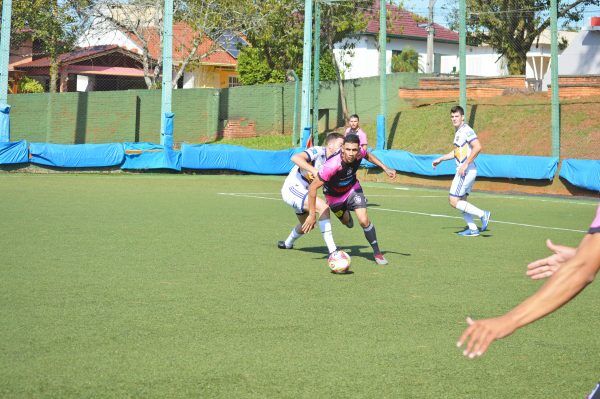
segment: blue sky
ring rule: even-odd
[[[434,14],[434,18],[435,22],[443,25],[447,25],[447,11],[444,10],[444,6],[448,8],[458,2],[455,0],[437,0],[435,5]],[[405,8],[417,14],[424,16],[428,16],[428,10],[429,0],[402,0],[401,2]],[[585,11],[585,18],[583,22],[579,23],[578,27],[582,27],[583,25],[588,23],[589,17],[594,16],[600,16],[600,7],[596,6],[588,6]]]

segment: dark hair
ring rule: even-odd
[[[350,115],[349,119],[355,118],[360,121],[360,119],[358,115],[357,114],[354,114]]]
[[[464,115],[464,109],[460,106],[457,105],[457,106],[452,107],[450,111],[451,115],[453,113],[460,113],[463,117]]]
[[[349,134],[345,136],[344,140],[344,144],[349,143],[355,143],[360,145],[360,140],[357,134]]]
[[[328,134],[325,139],[325,143],[327,144],[333,140],[338,139],[342,139],[345,137],[341,134],[336,132],[331,132],[333,133]]]

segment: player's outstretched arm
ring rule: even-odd
[[[436,159],[432,162],[432,167],[435,169],[437,165],[444,161],[449,160],[454,158],[454,151],[450,151],[450,152]]]
[[[553,254],[545,258],[537,260],[528,264],[526,273],[532,280],[541,279],[552,276],[560,266],[560,264],[574,257],[576,252],[576,248],[560,245],[555,245],[550,239],[546,240],[546,245],[553,253]]]
[[[319,188],[323,186],[324,182],[318,177],[316,177],[309,186],[307,198],[308,202],[309,214],[306,219],[302,226],[302,231],[306,234],[314,228],[316,221],[316,202],[317,192]]]
[[[367,152],[367,153],[366,157],[368,161],[378,166],[383,169],[386,174],[391,178],[394,179],[396,176],[396,170],[388,167],[382,162],[373,154],[371,152]]]
[[[510,335],[517,329],[537,320],[554,311],[572,299],[592,281],[600,268],[600,234],[587,234],[580,244],[574,256],[563,264],[549,280],[534,294],[505,315],[496,318],[474,321],[468,318],[469,325],[458,340],[457,347],[467,344],[463,354],[471,358],[483,355],[493,341]]]

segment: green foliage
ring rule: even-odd
[[[416,50],[410,47],[405,47],[400,54],[394,55],[391,60],[392,64],[391,68],[393,73],[400,72],[419,72],[419,55]]]
[[[252,47],[246,47],[240,50],[238,58],[237,70],[240,76],[240,83],[243,85],[252,85],[267,82],[271,79],[271,72],[272,72],[264,58],[259,55],[259,49]]]
[[[506,58],[510,75],[525,75],[527,54],[541,33],[550,26],[550,0],[467,0],[467,41],[469,45],[477,45],[484,43],[490,45]],[[580,21],[584,17],[583,10],[586,5],[600,5],[600,0],[558,0],[558,16],[567,27],[569,23]],[[455,4],[449,12],[449,21],[452,29],[457,29],[459,24],[459,15]]]
[[[43,93],[44,89],[43,85],[38,81],[34,79],[25,76],[19,81],[18,86],[18,93]]]

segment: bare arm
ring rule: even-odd
[[[474,321],[469,318],[467,320],[470,325],[464,332],[456,345],[461,347],[466,341],[467,345],[463,353],[471,358],[482,355],[493,341],[510,335],[517,329],[543,317],[556,310],[569,301],[588,285],[592,282],[600,268],[600,234],[587,234],[581,242],[574,256],[563,264],[558,270],[537,292],[510,311],[504,315],[496,318]]]
[[[432,162],[432,167],[435,169],[436,166],[440,163],[444,161],[449,160],[454,158],[454,150],[453,150],[448,153],[438,158]]]
[[[318,172],[318,171],[312,164],[308,162],[309,160],[308,155],[303,150],[303,152],[296,154],[292,156],[291,161],[295,163],[298,167],[309,172],[315,177]]]
[[[370,162],[378,166],[383,169],[386,174],[391,178],[394,179],[396,175],[396,170],[388,167],[382,162],[373,154],[371,152],[367,152],[366,159]]]

